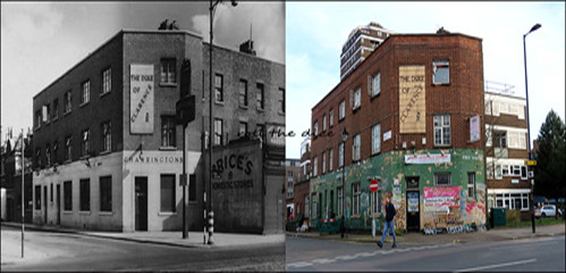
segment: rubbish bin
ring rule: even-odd
[[[506,225],[506,213],[505,208],[492,208],[491,211],[492,215],[491,216],[492,222],[493,227],[504,226]]]

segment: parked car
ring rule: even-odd
[[[561,215],[562,213],[559,209],[558,211],[555,205],[544,205],[540,208],[535,209],[535,217],[539,218],[540,217],[544,218],[547,217],[555,217],[557,216],[557,212]]]

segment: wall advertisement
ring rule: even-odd
[[[154,116],[154,65],[130,64],[130,134],[153,134]]]
[[[426,133],[426,127],[425,80],[425,66],[399,66],[399,118],[400,134],[419,133]]]

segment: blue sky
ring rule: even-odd
[[[317,3],[286,2],[286,69],[287,111],[286,122],[287,130],[302,131],[310,128],[311,109],[318,102],[339,82],[339,58],[341,48],[351,30],[360,25],[366,25],[371,21],[377,22],[387,29],[397,33],[435,33],[441,26],[450,31],[483,38],[484,79],[513,85],[516,96],[525,97],[522,35],[529,31],[534,24],[539,23],[543,26],[535,32],[528,35],[527,44],[531,138],[535,138],[548,112],[553,108],[564,121],[565,105],[565,2],[538,2],[534,3],[490,2],[453,3],[449,2],[401,2],[397,3],[381,2],[329,2]],[[301,138],[287,138],[285,155],[289,158],[299,158]]]

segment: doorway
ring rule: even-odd
[[[406,177],[406,192],[407,202],[406,206],[407,208],[407,231],[420,231],[420,200],[419,181],[419,177]]]
[[[148,203],[147,192],[147,177],[135,177],[135,231],[148,231],[148,206],[147,201]]]
[[[61,189],[60,184],[57,184],[56,187],[56,199],[57,217],[57,225],[60,225],[61,223],[61,197],[60,199],[61,193]]]
[[[44,186],[44,199],[43,197],[44,203],[44,224],[47,224],[48,218],[48,202],[47,197],[48,199],[47,189],[48,191],[47,186]]]

